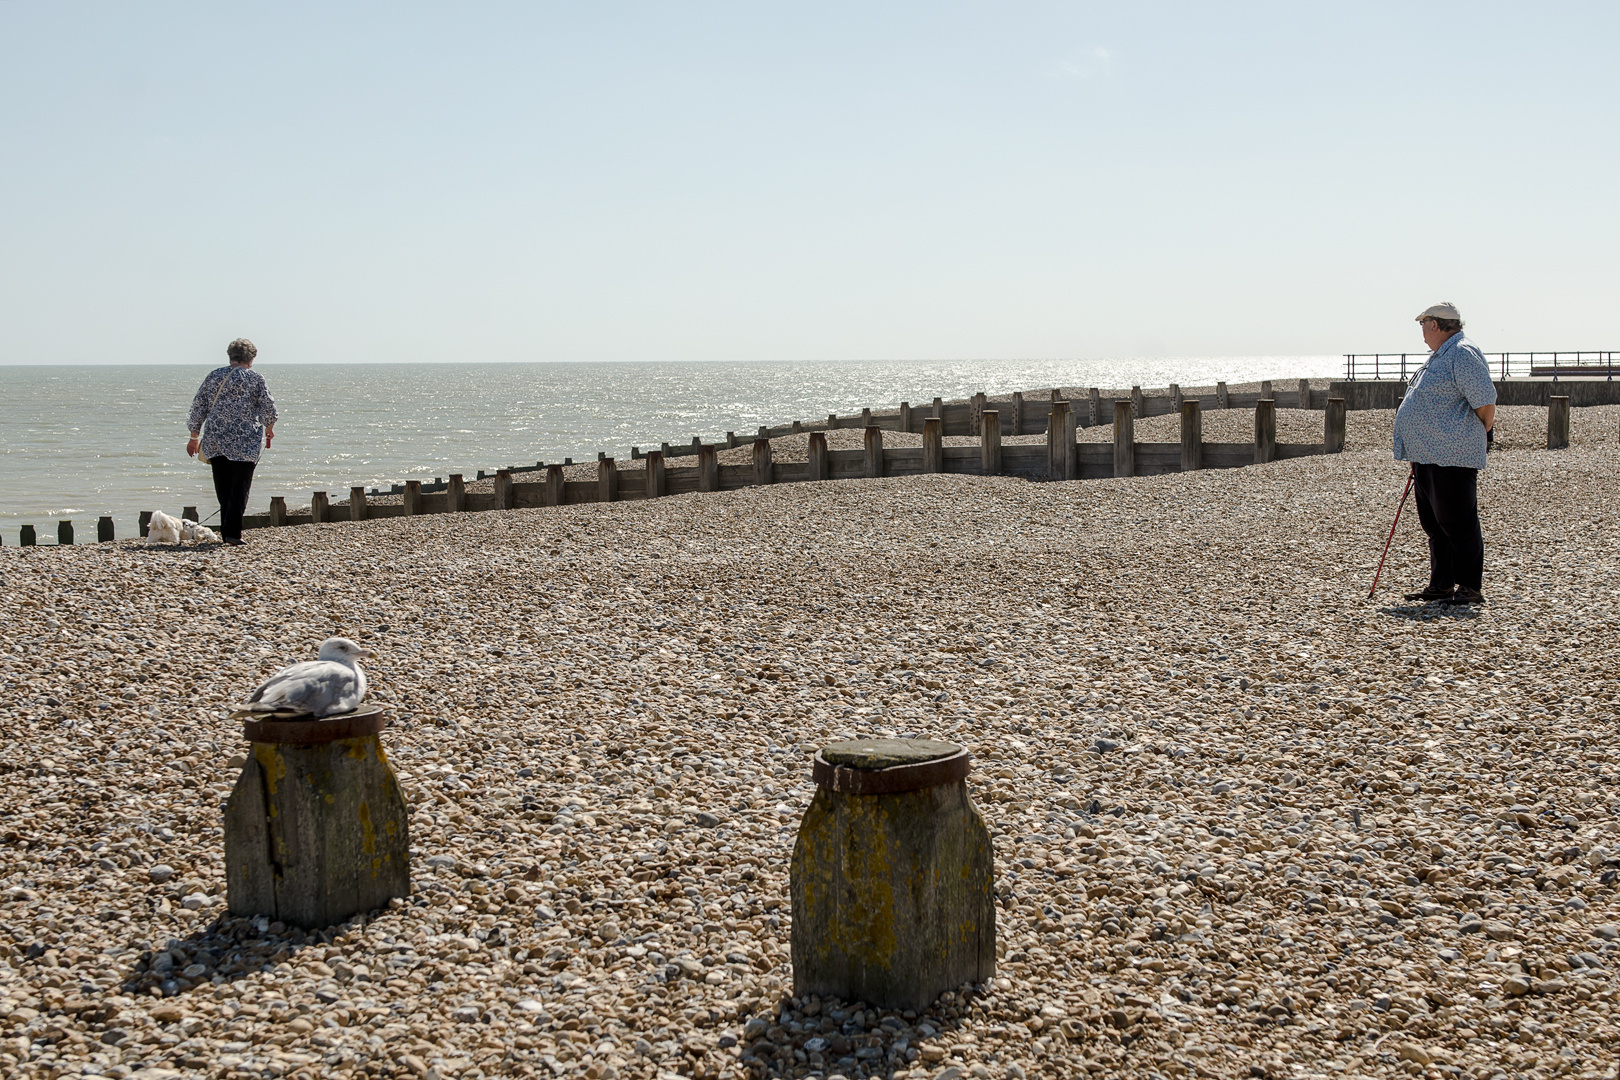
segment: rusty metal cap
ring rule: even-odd
[[[355,738],[379,734],[387,725],[386,711],[383,707],[367,706],[352,712],[330,716],[322,719],[298,720],[268,720],[246,719],[243,724],[243,735],[248,741],[303,746],[326,744],[343,739]]]
[[[971,756],[966,749],[951,743],[926,739],[878,739],[848,741],[831,744],[815,754],[811,775],[817,784],[836,792],[852,794],[876,794],[909,792],[964,779],[971,769]]]

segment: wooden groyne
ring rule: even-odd
[[[476,480],[495,479],[492,492],[468,492],[463,474],[378,488],[352,487],[346,504],[324,492],[313,492],[309,512],[289,512],[284,495],[272,497],[269,513],[246,516],[244,528],[641,499],[691,492],[724,491],[765,484],[931,473],[1014,476],[1032,480],[1083,479],[1233,467],[1342,450],[1345,412],[1397,408],[1406,384],[1395,380],[1340,380],[1322,390],[1303,380],[1261,381],[1258,390],[1237,392],[1218,382],[1211,393],[1184,393],[1177,384],[1150,392],[1134,386],[1127,398],[1107,395],[1097,388],[1019,392],[993,401],[982,392],[969,399],[875,410],[758,428],[752,436],[728,432],[723,442],[664,443],[655,451],[632,446],[630,456],[645,468],[619,470],[615,458],[599,453],[596,480],[566,480],[563,472],[574,459],[477,472]],[[1548,380],[1515,378],[1496,381],[1499,406],[1545,406],[1549,409],[1548,449],[1568,446],[1570,408],[1620,403],[1620,382],[1604,380]],[[1204,443],[1198,418],[1207,410],[1256,409],[1256,434],[1254,443]],[[1309,444],[1275,443],[1273,418],[1276,407],[1324,411],[1323,441]],[[1180,413],[1183,437],[1179,443],[1136,443],[1131,425],[1135,419]],[[797,434],[811,434],[809,461],[773,462],[769,440]],[[828,450],[824,432],[840,429],[865,430],[865,446],[859,450]],[[1077,443],[1072,434],[1081,427],[1116,425],[1115,444]],[[753,464],[719,465],[718,452],[752,444]],[[922,447],[884,447],[884,432],[922,434]],[[113,518],[104,515],[97,523],[97,542],[115,539]],[[1004,438],[1046,434],[1047,446],[1003,444]],[[74,544],[73,522],[57,521],[57,544]],[[40,543],[34,525],[20,526],[21,546]],[[977,437],[980,446],[945,446],[945,437]],[[151,512],[143,512],[137,529],[144,538]],[[676,458],[698,458],[691,468],[669,463]],[[182,517],[198,521],[196,508],[186,507]],[[1053,439],[1053,415],[1060,416],[1058,437]]]

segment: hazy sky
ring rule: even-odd
[[[1422,348],[1411,317],[1429,302],[1455,300],[1484,349],[1620,348],[1617,258],[1620,4],[1228,3],[439,3],[193,3],[0,0],[0,363],[212,362],[236,334],[255,338],[266,360],[759,360],[1329,353]]]

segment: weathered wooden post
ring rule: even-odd
[[[1326,400],[1324,415],[1324,452],[1330,454],[1342,452],[1346,439],[1346,403],[1344,398],[1331,397]]]
[[[648,498],[664,497],[668,492],[666,466],[664,454],[660,451],[649,451],[646,456],[647,477],[646,482]]]
[[[1260,385],[1260,398],[1275,400],[1272,381],[1268,380],[1263,380]]]
[[[353,486],[350,493],[349,504],[349,515],[351,521],[362,521],[366,519],[367,513],[367,496],[366,489],[362,486]]]
[[[863,408],[861,412],[861,420],[860,425],[863,429],[873,426],[871,412],[870,408]]]
[[[735,448],[737,444],[736,434],[729,430],[726,434],[726,446],[728,449]]]
[[[410,894],[408,809],[378,737],[385,725],[383,709],[367,707],[321,720],[247,720],[243,735],[253,746],[223,812],[228,910],[235,916],[262,916],[306,928],[332,925]]]
[[[1312,393],[1309,379],[1300,379],[1298,382],[1298,408],[1302,410],[1308,410],[1312,408]]]
[[[465,487],[463,474],[451,474],[448,479],[447,494],[447,504],[448,512],[455,513],[465,512]]]
[[[756,435],[756,441],[760,439],[770,440],[771,436],[769,427],[761,424]]]
[[[752,455],[754,470],[754,480],[756,485],[764,486],[774,483],[774,468],[771,442],[766,438],[758,438],[753,444]]]
[[[1053,480],[1074,480],[1074,465],[1076,457],[1073,438],[1070,432],[1070,404],[1066,401],[1056,400],[1051,403],[1051,412],[1047,428],[1048,456],[1048,477]]]
[[[1183,401],[1180,407],[1181,471],[1185,472],[1201,470],[1203,457],[1201,402],[1196,399]]]
[[[837,414],[831,412],[828,416],[826,426],[829,431],[835,429],[839,426]]]
[[[1127,399],[1116,399],[1114,403],[1114,476],[1119,477],[1131,477],[1135,475],[1134,415],[1131,401]]]
[[[982,417],[986,409],[987,397],[982,391],[972,397],[970,404],[970,434],[977,435],[982,434]]]
[[[513,475],[510,469],[498,469],[495,474],[493,482],[494,510],[510,510],[515,508],[515,493],[513,485]]]
[[[566,495],[564,469],[563,465],[553,464],[546,467],[546,472],[542,494],[542,505],[549,507],[556,507],[564,505]]]
[[[1226,382],[1218,382],[1216,388],[1216,407],[1219,409],[1226,409],[1230,408],[1230,397]]]
[[[1065,402],[1066,408],[1064,419],[1065,463],[1065,478],[1071,480],[1077,480],[1080,476],[1079,463],[1078,432],[1079,426],[1078,411],[1073,402]]]
[[[200,522],[200,519],[197,507],[193,506],[187,506],[183,508],[181,518],[184,521]]]
[[[870,479],[883,476],[883,456],[882,433],[880,428],[868,425],[864,432],[864,475]]]
[[[698,455],[701,451],[703,445],[699,436],[693,436],[691,444],[691,453],[694,455]]]
[[[1144,396],[1141,387],[1138,385],[1132,387],[1130,400],[1132,405],[1133,416],[1138,417],[1145,417],[1144,404]]]
[[[269,526],[274,527],[284,527],[287,523],[287,510],[285,496],[271,496],[269,510]]]
[[[1018,436],[1024,434],[1025,418],[1024,398],[1022,392],[1015,391],[1011,397],[1009,435]]]
[[[20,527],[19,534],[19,546],[24,547],[37,546],[37,540],[35,527],[30,524],[25,524]]]
[[[883,739],[830,744],[815,755],[813,770],[816,792],[800,824],[791,863],[791,954],[795,996],[828,995],[897,1010],[923,1010],[942,993],[967,982],[982,982],[994,975],[996,924],[991,837],[965,786],[972,759],[964,749],[949,743],[922,739]]]
[[[1547,430],[1547,450],[1553,450],[1569,448],[1571,438],[1570,397],[1561,395],[1548,397]]]
[[[803,430],[803,426],[800,420],[793,420],[790,427],[790,432],[793,434],[800,434]]]
[[[153,511],[141,511],[138,518],[138,533],[139,537],[145,539],[148,535]]]
[[[1171,401],[1172,412],[1179,415],[1183,399],[1181,388],[1176,382],[1169,385],[1169,394]]]
[[[823,481],[829,479],[827,438],[822,432],[812,432],[807,439],[807,481]]]
[[[416,516],[421,514],[421,480],[406,480],[405,489],[402,495],[403,516]]]
[[[58,544],[65,546],[72,546],[74,542],[74,530],[71,520],[63,520],[58,522],[57,530],[58,538]]]
[[[899,426],[899,430],[903,432],[910,432],[912,422],[910,402],[902,401],[900,405]]]
[[[922,434],[923,458],[923,472],[928,473],[938,473],[943,471],[942,419],[936,416],[924,418]]]
[[[1275,400],[1266,398],[1257,402],[1255,413],[1255,464],[1269,463],[1276,458]]]
[[[1000,475],[1002,467],[1000,420],[999,410],[983,410],[979,417],[981,444],[981,470],[984,475]]]
[[[312,492],[311,503],[311,517],[313,523],[326,523],[330,518],[330,507],[327,493],[323,491]]]
[[[942,397],[935,397],[932,401],[932,413],[934,418],[943,420],[943,415],[944,407]]]
[[[619,475],[614,457],[599,457],[598,466],[598,501],[604,503],[619,501]]]
[[[1101,423],[1102,411],[1100,389],[1091,386],[1088,390],[1089,418],[1088,426],[1096,426]]]
[[[700,446],[698,453],[698,491],[703,492],[714,492],[719,490],[718,469],[718,453],[716,448],[712,446]]]
[[[114,541],[115,537],[114,519],[110,516],[104,515],[98,519],[97,530],[98,543]]]

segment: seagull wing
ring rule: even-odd
[[[344,664],[330,661],[311,661],[293,665],[278,672],[253,692],[245,703],[231,715],[269,714],[323,717],[335,713],[354,710],[363,692],[354,669]]]

